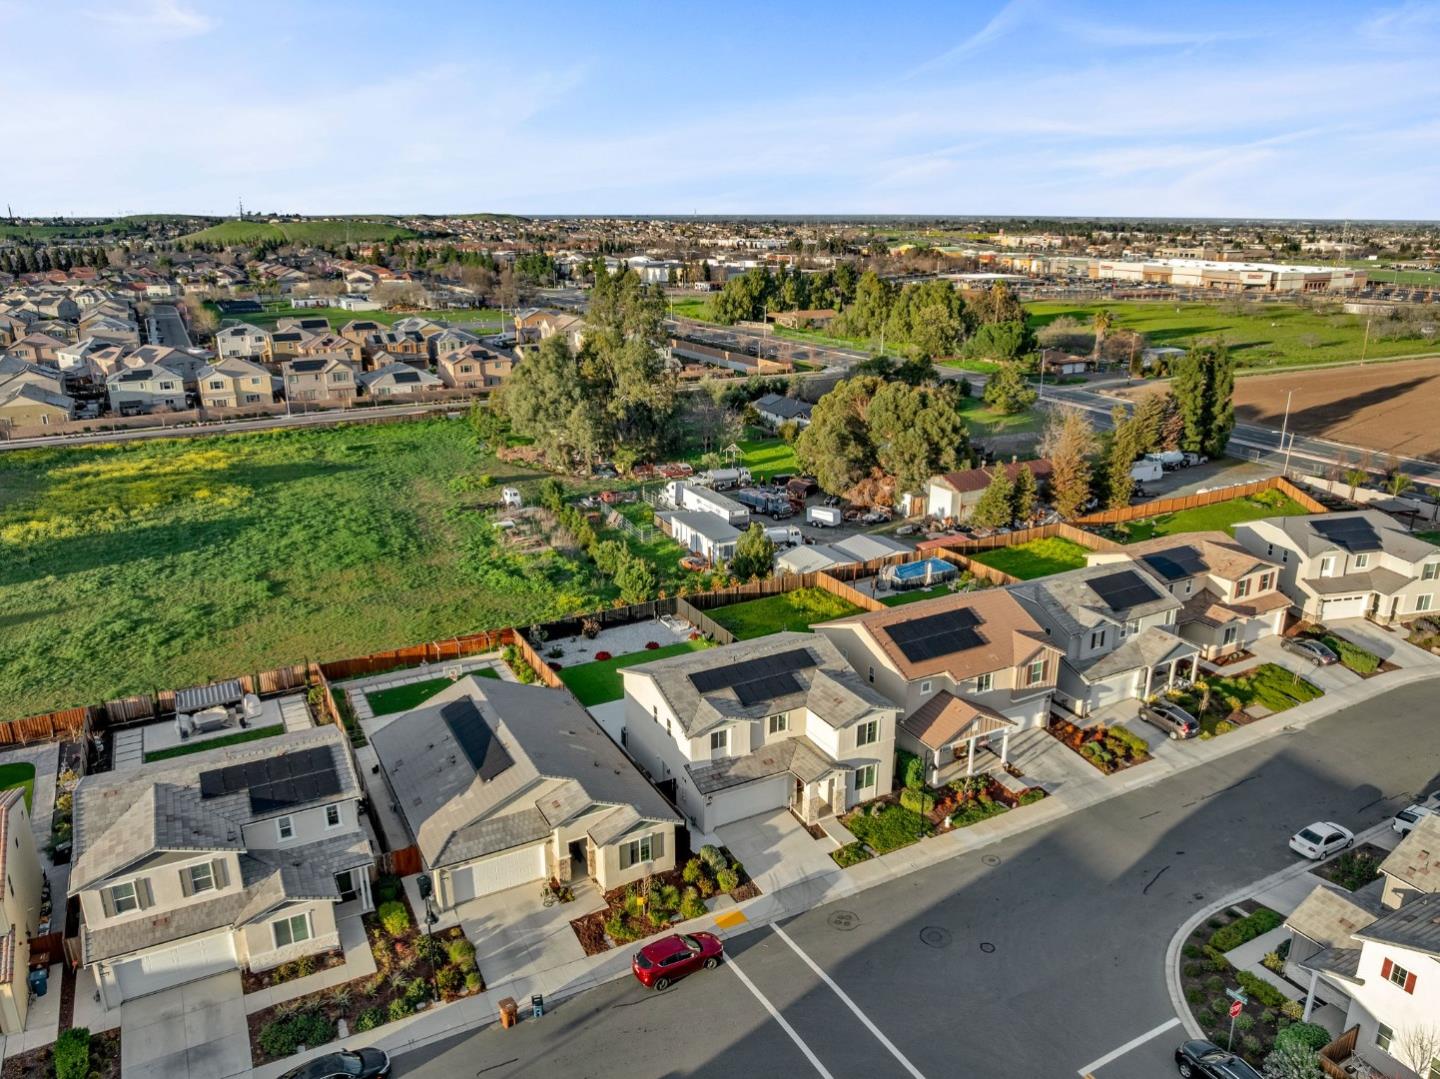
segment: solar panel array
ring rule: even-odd
[[[962,608],[887,626],[886,631],[908,661],[918,662],[967,650],[983,644],[985,640],[977,628],[983,621],[970,609]]]
[[[1133,570],[1124,570],[1090,580],[1089,586],[1112,611],[1121,611],[1157,599],[1156,589]]]
[[[1360,518],[1344,518],[1333,520],[1318,520],[1313,522],[1312,528],[1325,539],[1352,553],[1367,552],[1380,550],[1382,546],[1380,539],[1370,522]]]
[[[335,767],[331,750],[327,747],[313,747],[277,756],[250,761],[202,773],[199,777],[202,800],[247,791],[252,813],[261,814],[315,801],[339,793],[343,784]]]
[[[486,782],[496,777],[514,764],[514,760],[486,722],[473,701],[467,698],[449,703],[442,707],[441,716],[461,749],[479,777]]]
[[[740,705],[747,706],[799,692],[801,687],[794,672],[815,667],[817,662],[807,649],[798,648],[771,656],[764,656],[723,667],[694,672],[688,677],[698,693],[705,694],[727,689],[733,690]]]
[[[1197,575],[1205,571],[1205,564],[1200,554],[1195,548],[1186,546],[1171,549],[1164,552],[1143,556],[1143,561],[1168,581],[1174,581]]]
[[[412,371],[402,371],[393,373],[393,378],[394,382],[407,384],[419,382],[419,376],[418,372]]]

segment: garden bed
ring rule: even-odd
[[[345,960],[343,950],[337,949],[315,955],[303,956],[296,960],[259,972],[242,969],[242,991],[247,995],[343,965]]]
[[[1302,627],[1298,635],[1320,642],[1337,655],[1340,664],[1363,678],[1369,678],[1381,673],[1398,669],[1397,665],[1382,658],[1365,648],[1328,630],[1322,625],[1310,624]]]
[[[80,1035],[66,1031],[59,1041],[8,1057],[0,1070],[0,1079],[31,1079],[56,1075],[55,1051],[62,1041],[80,1042]],[[82,1028],[73,1028],[83,1032],[88,1039],[89,1070],[83,1073],[90,1079],[121,1079],[121,1030],[115,1029],[91,1035]]]
[[[1312,873],[1353,893],[1380,877],[1379,865],[1389,853],[1373,844],[1365,843],[1353,849],[1345,851],[1313,868]]]
[[[928,816],[900,804],[896,795],[889,795],[853,810],[842,817],[841,822],[863,844],[876,854],[885,854],[912,844],[934,833],[935,827]]]
[[[1144,739],[1123,727],[1107,727],[1100,725],[1089,728],[1082,728],[1052,714],[1047,730],[1059,740],[1099,770],[1108,775],[1150,760],[1149,745]]]
[[[1195,716],[1201,723],[1201,739],[1226,733],[1257,718],[1248,710],[1257,706],[1265,709],[1265,714],[1274,714],[1323,696],[1323,691],[1297,674],[1273,663],[1267,663],[1233,676],[1209,676],[1182,690],[1168,690],[1165,695]]]

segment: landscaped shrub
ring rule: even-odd
[[[1046,797],[1046,792],[1040,788],[1030,788],[1020,795],[1017,801],[1019,806],[1026,806],[1042,800]]]
[[[634,938],[622,912],[617,911],[604,921],[603,928],[607,935],[618,942],[624,942]]]
[[[1201,963],[1192,961],[1184,964],[1182,969],[1185,977],[1197,978],[1202,974],[1204,969]]]
[[[1262,958],[1261,962],[1264,967],[1276,973],[1283,973],[1285,965],[1285,960],[1276,952],[1272,951],[1265,954]]]
[[[90,1033],[87,1027],[73,1027],[60,1034],[55,1043],[53,1059],[57,1079],[87,1079],[90,1073]]]
[[[389,1021],[397,1021],[404,1018],[410,1014],[413,1009],[405,998],[401,997],[392,1000],[388,1006],[387,1013]]]
[[[1235,1020],[1237,1029],[1243,1032],[1247,1032],[1253,1029],[1256,1024],[1256,1020],[1254,1016],[1249,1013],[1243,1012]]]
[[[703,875],[703,867],[700,859],[691,857],[685,864],[682,870],[682,880],[687,884],[695,885]]]
[[[375,887],[375,900],[381,904],[397,900],[402,890],[401,880],[397,877],[389,874],[380,876]]]
[[[1247,1034],[1241,1040],[1241,1045],[1245,1053],[1252,1056],[1258,1053],[1262,1049],[1262,1044],[1259,1038],[1252,1034]]]
[[[1233,975],[1251,999],[1266,1007],[1280,1007],[1289,1002],[1289,998],[1269,983],[1258,976],[1243,970],[1237,970]]]
[[[1282,1016],[1293,1021],[1298,1021],[1302,1019],[1303,1015],[1303,1006],[1300,1001],[1287,1000],[1278,1006]]]
[[[726,857],[718,847],[710,844],[702,845],[699,855],[700,859],[714,874],[723,869],[728,868]]]
[[[871,855],[863,843],[857,841],[847,844],[832,852],[832,858],[840,866],[844,868],[857,864],[871,858]]]
[[[595,653],[594,658],[595,661],[606,661],[613,658],[611,652],[604,650],[600,650]]]
[[[1355,891],[1374,881],[1380,876],[1379,860],[1364,851],[1345,851],[1328,867],[1333,881],[1349,891]]]
[[[364,1011],[357,1017],[353,1028],[356,1033],[361,1033],[382,1025],[385,1020],[385,1014],[378,1008],[372,1007]]]
[[[706,914],[707,910],[696,888],[690,887],[685,889],[681,900],[680,909],[681,917],[686,920],[702,917]]]
[[[473,960],[475,953],[475,947],[468,939],[461,937],[449,942],[446,946],[445,950],[450,962],[456,964],[462,964],[468,960]]]
[[[306,977],[314,973],[317,965],[316,957],[312,955],[307,955],[298,958],[295,962],[295,969],[296,977]]]
[[[308,1048],[325,1044],[336,1037],[336,1024],[320,1011],[305,1011],[286,1018],[275,1018],[262,1027],[259,1034],[260,1047],[268,1056],[277,1058],[292,1055],[303,1045]]]
[[[480,991],[483,987],[481,976],[478,971],[470,971],[464,975],[464,984],[467,992],[473,993]]]
[[[1192,987],[1185,992],[1186,1000],[1193,1005],[1199,1005],[1204,999],[1204,990],[1198,987]]]
[[[720,890],[725,892],[729,892],[735,889],[739,884],[739,879],[738,875],[734,870],[727,867],[718,871],[715,876],[717,884]]]
[[[415,942],[415,953],[420,959],[432,964],[440,964],[445,953],[445,947],[431,935],[425,934],[417,938]]]
[[[1317,1052],[1332,1040],[1332,1036],[1327,1029],[1313,1022],[1293,1022],[1277,1035],[1274,1046],[1278,1049],[1286,1045],[1297,1045]]]
[[[902,783],[905,788],[917,791],[923,788],[925,784],[925,768],[923,760],[918,756],[902,749],[896,749],[896,772],[901,778]]]
[[[1210,938],[1209,945],[1223,954],[1280,926],[1284,920],[1278,913],[1268,908],[1262,908],[1217,930]]]
[[[928,791],[913,789],[907,787],[900,792],[899,801],[904,808],[916,813],[928,814],[934,810],[935,799]]]
[[[391,937],[400,937],[411,929],[411,921],[408,909],[405,905],[397,900],[383,903],[377,908],[377,916],[383,929]]]

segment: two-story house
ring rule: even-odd
[[[625,692],[625,748],[663,790],[672,789],[675,802],[695,828],[707,834],[736,820],[789,808],[807,824],[891,791],[897,706],[856,674],[830,640],[814,634],[783,633],[632,666],[621,671]]]
[[[1183,605],[1139,562],[1126,567],[1095,565],[1013,585],[1008,590],[1042,626],[1056,646],[1064,651],[1054,699],[1082,717],[1104,706],[1154,695],[1180,678],[1194,679],[1198,670],[1199,648],[1178,635],[1178,618]]]
[[[232,357],[219,359],[201,369],[196,376],[202,405],[208,408],[235,408],[249,405],[274,403],[274,395],[271,374],[267,369],[246,359]]]
[[[1124,565],[1138,562],[1184,605],[1178,615],[1179,636],[1196,645],[1206,660],[1247,649],[1261,638],[1281,633],[1290,603],[1279,587],[1281,563],[1249,552],[1223,532],[1205,532],[1161,537],[1129,545],[1122,550],[1089,552],[1088,565]]]
[[[22,788],[12,788],[0,793],[0,902],[0,1035],[18,1034],[23,1031],[29,1004],[29,988],[26,980],[29,968],[30,941],[41,932],[39,920],[43,875]]]
[[[374,731],[372,741],[398,808],[419,849],[439,906],[444,911],[481,896],[551,878],[567,881],[588,875],[604,892],[675,867],[677,814],[566,690],[468,677],[457,680],[416,709],[395,717]]]
[[[358,395],[358,381],[356,371],[345,357],[329,355],[287,360],[282,367],[286,397],[293,402],[349,403]]]
[[[122,415],[140,414],[160,410],[180,410],[186,408],[187,402],[183,376],[166,367],[156,364],[136,367],[123,366],[106,379],[106,388],[111,410]]]
[[[1367,617],[1382,623],[1406,620],[1436,610],[1435,594],[1440,585],[1440,549],[1414,536],[1390,516],[1377,510],[1269,518],[1236,525],[1235,540],[1248,551],[1281,562],[1280,585],[1299,616],[1309,621],[1328,622],[1344,618]]]
[[[1318,885],[1284,922],[1293,935],[1285,974],[1307,988],[1305,1015],[1308,1019],[1318,995],[1346,1011],[1345,1028],[1357,1028],[1355,1054],[1385,1075],[1431,1079],[1440,1073],[1440,1048],[1434,1040],[1434,1027],[1440,1016],[1440,817],[1424,817],[1379,866],[1384,882],[1378,905],[1325,884]]]
[[[995,589],[947,596],[817,624],[813,630],[834,643],[854,671],[903,710],[897,737],[900,746],[925,758],[932,786],[1007,763],[1011,732],[1045,724],[1062,654],[1040,625],[1006,590]]]
[[[394,361],[359,376],[367,394],[374,397],[408,397],[421,395],[428,391],[444,389],[444,383],[435,375],[406,363]]]
[[[371,907],[369,876],[374,857],[360,817],[362,791],[345,731],[331,725],[82,778],[74,796],[74,857],[69,888],[81,906],[81,959],[106,1007],[237,967],[259,970],[339,947],[336,906],[352,901],[360,911]]]
[[[515,361],[512,356],[496,352],[478,344],[464,348],[442,353],[436,359],[437,373],[447,387],[455,389],[480,389],[498,387],[514,371]]]
[[[238,323],[217,331],[215,335],[215,344],[218,356],[221,360],[234,358],[266,362],[270,361],[272,356],[271,333],[261,328],[247,323]]]
[[[76,402],[68,395],[51,392],[39,386],[27,383],[13,384],[0,384],[0,429],[9,429],[56,425],[75,418]]]

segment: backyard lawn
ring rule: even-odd
[[[802,588],[778,595],[708,610],[704,612],[742,641],[782,631],[806,631],[815,623],[859,613],[860,609],[842,598],[818,588]]]
[[[364,693],[373,715],[380,716],[408,711],[415,708],[442,690],[453,684],[453,679],[441,676]],[[468,672],[474,675],[498,680],[501,676],[492,668],[486,667]]]
[[[283,723],[257,728],[251,728],[218,738],[186,742],[179,745],[144,754],[144,759],[146,763],[164,760],[199,752],[236,745],[285,734],[285,727]]]
[[[952,590],[949,583],[945,583],[926,589],[916,589],[908,591],[891,593],[876,597],[887,606],[900,606],[937,598],[951,594]]]
[[[35,779],[35,766],[27,762],[13,762],[0,765],[0,790],[9,790],[17,787],[23,789],[27,813],[30,809],[33,801],[33,791]]]
[[[1193,689],[1172,693],[1172,697],[1201,721],[1202,733],[1213,735],[1229,730],[1228,717],[1236,708],[1248,711],[1254,706],[1259,706],[1271,713],[1278,713],[1323,696],[1323,691],[1300,676],[1277,664],[1266,663],[1234,676],[1212,676],[1204,679],[1210,688],[1210,706],[1202,713],[1199,708],[1200,694]],[[1227,723],[1227,727],[1219,728],[1220,723]]]
[[[590,564],[561,549],[522,553],[507,544],[488,523],[503,485],[518,485],[529,503],[535,502],[540,474],[487,455],[466,423],[442,419],[10,452],[0,470],[0,652],[0,720],[254,672],[300,661],[338,659],[484,629],[529,624],[606,606],[618,593]]]
[[[794,475],[799,470],[793,446],[777,439],[745,440],[737,443],[743,452],[743,463],[750,471],[755,480],[765,480],[780,474]]]
[[[996,436],[1029,433],[1038,433],[1042,430],[1045,419],[1045,411],[1035,407],[1012,415],[1001,414],[987,407],[979,397],[962,398],[962,410],[969,435],[973,440]]]
[[[1223,531],[1232,535],[1236,524],[1268,517],[1308,514],[1308,510],[1283,493],[1271,490],[1250,497],[1238,498],[1151,518],[1142,518],[1115,526],[1115,530],[1122,542],[1139,542],[1154,537],[1201,531]]]
[[[709,647],[711,642],[702,640],[686,641],[603,660],[562,668],[558,672],[561,680],[586,707],[621,699],[623,695],[623,683],[619,671],[624,668]]]
[[[1026,580],[1083,567],[1086,563],[1087,549],[1072,541],[1061,537],[1050,537],[1031,541],[1016,546],[979,552],[969,555],[973,560],[1021,579]]]

